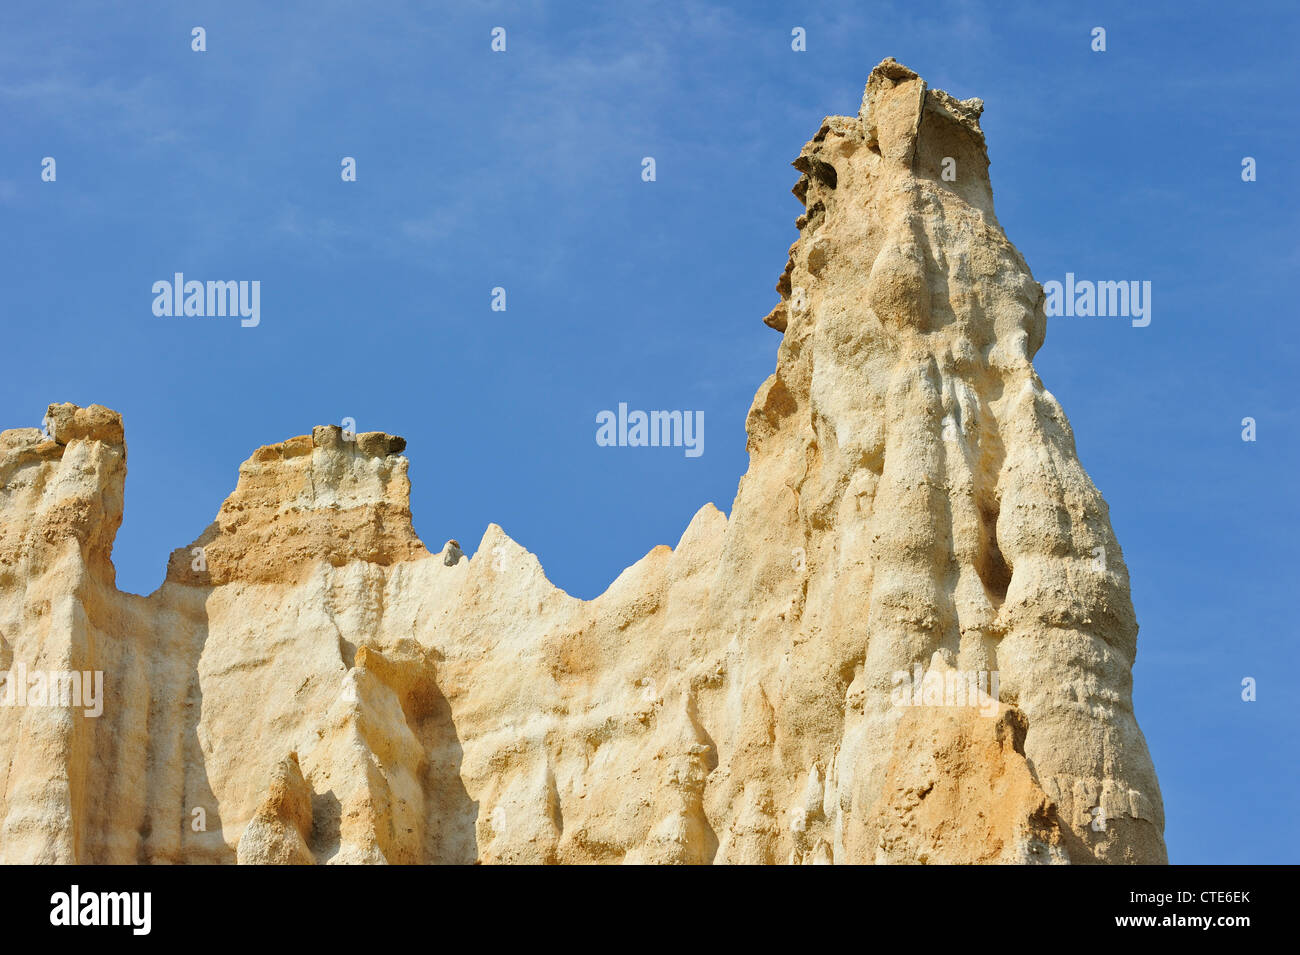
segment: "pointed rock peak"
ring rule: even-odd
[[[273,768],[266,793],[254,816],[242,833],[237,846],[237,861],[241,864],[312,865],[315,860],[308,846],[313,824],[312,790],[303,775],[296,752],[291,752]]]
[[[506,575],[515,581],[528,581],[533,584],[545,583],[545,590],[568,597],[563,591],[551,585],[538,558],[512,538],[497,523],[489,523],[472,558],[473,567],[477,570],[487,569],[491,574]]]
[[[728,524],[728,517],[710,502],[700,508],[692,518],[679,540],[674,553],[688,552],[699,543],[720,539],[725,532]]]

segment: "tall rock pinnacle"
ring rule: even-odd
[[[890,58],[872,70],[858,115],[828,117],[794,162],[804,211],[768,324],[782,333],[775,371],[759,389],[746,421],[750,462],[728,517],[706,504],[673,548],[656,547],[593,601],[576,600],[549,584],[537,560],[491,524],[471,556],[429,553],[411,529],[403,440],[377,432],[345,438],[329,427],[254,452],[210,529],[172,555],[163,587],[147,598],[117,592],[109,553],[121,516],[126,453],[120,418],[105,408],[51,405],[48,427],[0,433],[0,666],[9,672],[2,694],[42,672],[50,693],[0,707],[0,860],[12,862],[1164,863],[1161,793],[1130,700],[1137,631],[1126,568],[1103,500],[1078,461],[1068,420],[1030,363],[1044,336],[1043,292],[994,217],[978,100],[954,100]],[[85,688],[47,704],[70,673],[103,675],[98,714]]]

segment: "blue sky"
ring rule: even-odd
[[[0,7],[0,288],[5,328],[0,427],[38,426],[48,402],[101,403],[124,413],[130,453],[125,519],[114,554],[121,588],[147,594],[161,583],[167,554],[206,528],[252,449],[347,418],[409,439],[415,528],[433,549],[452,536],[472,550],[491,521],[539,556],[555,584],[589,599],[657,543],[673,543],[703,502],[728,509],[746,464],[743,421],[754,391],[773,368],[779,335],[763,325],[799,214],[790,162],[827,114],[854,114],[870,67],[891,55],[958,97],[981,96],[998,218],[1041,282],[1075,275],[1153,282],[1152,324],[1139,330],[1118,319],[1053,318],[1035,365],[1074,423],[1081,459],[1104,494],[1129,567],[1141,630],[1134,701],[1163,785],[1172,862],[1300,862],[1297,802],[1295,567],[1297,196],[1297,17],[1292,4],[970,3],[518,4],[330,3],[55,4],[8,0]],[[594,444],[594,413],[618,404],[705,411],[705,454],[689,459],[678,449],[612,452]],[[261,324],[154,318],[151,285],[179,270],[194,278],[261,280]],[[341,157],[357,158],[357,182],[340,181]],[[1258,679],[1258,702],[1240,701],[1244,676]],[[40,181],[42,157],[56,157],[57,182]],[[507,28],[507,53],[489,49],[494,26]],[[657,182],[641,181],[641,157],[656,157]],[[1092,27],[1107,29],[1107,52],[1090,50]],[[1258,441],[1241,441],[1242,417],[1257,419]],[[1242,157],[1256,158],[1258,181],[1241,181]],[[191,51],[192,27],[206,28],[207,52]],[[807,30],[807,53],[790,50],[794,26]],[[495,286],[507,289],[507,311],[489,308]]]

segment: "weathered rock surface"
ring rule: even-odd
[[[472,863],[1164,862],[1162,798],[1130,701],[1137,629],[1125,566],[1102,499],[1078,461],[1069,422],[1030,364],[1045,332],[1042,290],[994,218],[978,100],[956,101],[889,59],[872,71],[859,115],[828,117],[795,162],[804,211],[768,324],[782,332],[775,373],[759,389],[747,421],[750,462],[729,517],[706,504],[673,548],[657,546],[592,602],[573,599],[549,583],[537,561],[492,524],[469,558],[454,541],[432,555],[412,532],[403,440],[379,433],[350,436],[330,427],[254,452],[208,531],[172,555],[164,585],[147,598],[117,592],[109,553],[121,519],[126,451],[120,417],[104,408],[51,405],[47,427],[0,433],[0,667],[104,673],[102,716],[75,706],[0,706],[0,858],[8,862]],[[977,673],[997,680],[963,704],[942,689]],[[921,667],[930,674],[913,693],[899,689]]]

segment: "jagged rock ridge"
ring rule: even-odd
[[[795,162],[804,211],[768,324],[782,332],[775,373],[759,388],[747,421],[750,462],[729,517],[706,504],[673,548],[657,546],[592,602],[573,599],[549,583],[537,561],[492,524],[470,558],[454,543],[432,555],[412,532],[403,441],[377,432],[346,438],[330,427],[255,452],[209,530],[172,556],[164,585],[148,598],[117,592],[109,553],[121,519],[126,450],[119,416],[98,406],[51,405],[47,427],[0,433],[0,667],[105,673],[102,716],[62,706],[0,707],[0,858],[9,862],[469,863],[474,862],[1164,862],[1162,799],[1130,702],[1137,629],[1124,564],[1102,499],[1077,460],[1069,422],[1030,364],[1045,334],[1042,290],[994,218],[978,100],[956,101],[890,59],[872,71],[858,116],[829,116]],[[970,706],[928,692],[977,674],[997,679]],[[899,674],[930,673],[915,695],[899,694]]]

